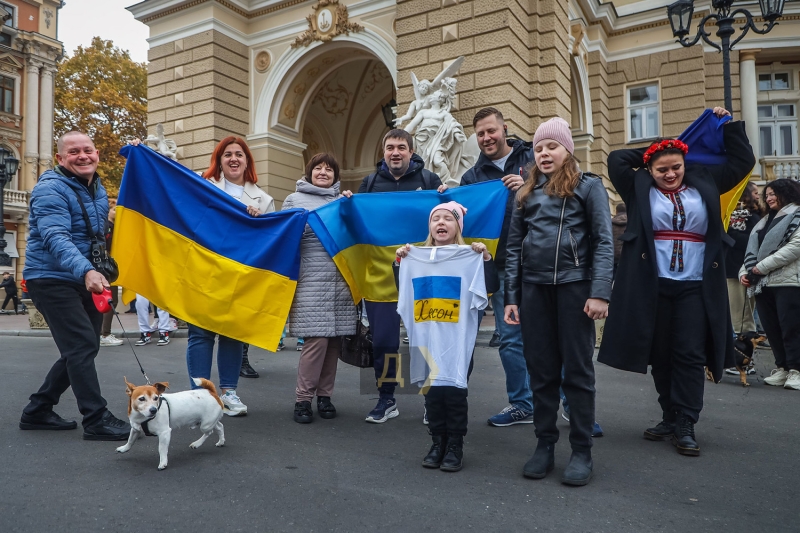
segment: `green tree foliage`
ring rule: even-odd
[[[55,84],[55,139],[72,130],[79,130],[89,134],[101,154],[98,171],[111,198],[117,195],[126,160],[117,153],[129,137],[145,138],[146,134],[147,108],[147,69],[145,65],[131,60],[129,53],[98,37],[94,37],[90,46],[86,48],[79,46],[72,57],[66,57],[60,62]]]

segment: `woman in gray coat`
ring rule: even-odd
[[[294,420],[299,423],[310,423],[313,419],[311,401],[317,395],[317,412],[321,418],[330,419],[336,417],[336,411],[330,400],[333,391],[338,360],[341,347],[341,336],[355,333],[357,317],[356,309],[350,289],[331,258],[308,225],[301,241],[301,263],[296,292],[290,312],[288,324],[290,335],[305,338],[298,367]],[[349,190],[340,194],[339,166],[333,155],[322,153],[313,156],[305,168],[305,177],[297,182],[296,192],[289,195],[284,202],[282,209],[300,208],[314,210],[340,198],[353,196]]]

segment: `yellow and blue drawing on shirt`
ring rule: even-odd
[[[461,288],[461,278],[456,276],[425,276],[412,279],[414,302],[414,319],[416,323],[433,321],[440,322],[457,323],[459,319]]]

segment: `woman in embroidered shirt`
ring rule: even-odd
[[[598,360],[612,367],[645,374],[649,364],[662,411],[662,422],[643,433],[648,440],[672,439],[680,454],[696,456],[701,452],[693,432],[703,405],[704,366],[708,367],[716,382],[721,381],[724,366],[732,366],[733,333],[727,297],[723,242],[729,246],[731,240],[725,233],[721,218],[720,195],[732,189],[748,175],[755,161],[742,121],[720,125],[727,159],[723,165],[685,165],[684,157],[692,148],[675,139],[656,142],[648,148],[612,151],[608,158],[609,177],[628,208],[628,228],[620,238],[624,243]],[[713,113],[720,119],[731,114],[718,106]]]

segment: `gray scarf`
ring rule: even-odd
[[[749,245],[744,260],[744,266],[748,273],[761,261],[774,253],[789,242],[790,238],[800,225],[800,209],[795,208],[792,213],[788,213],[777,219],[773,227],[766,234],[762,243],[757,250]],[[766,282],[766,276],[761,276],[756,284],[749,287],[747,291],[748,297],[760,294]],[[757,232],[767,223],[768,217],[764,217],[752,230],[751,239],[757,239]]]

